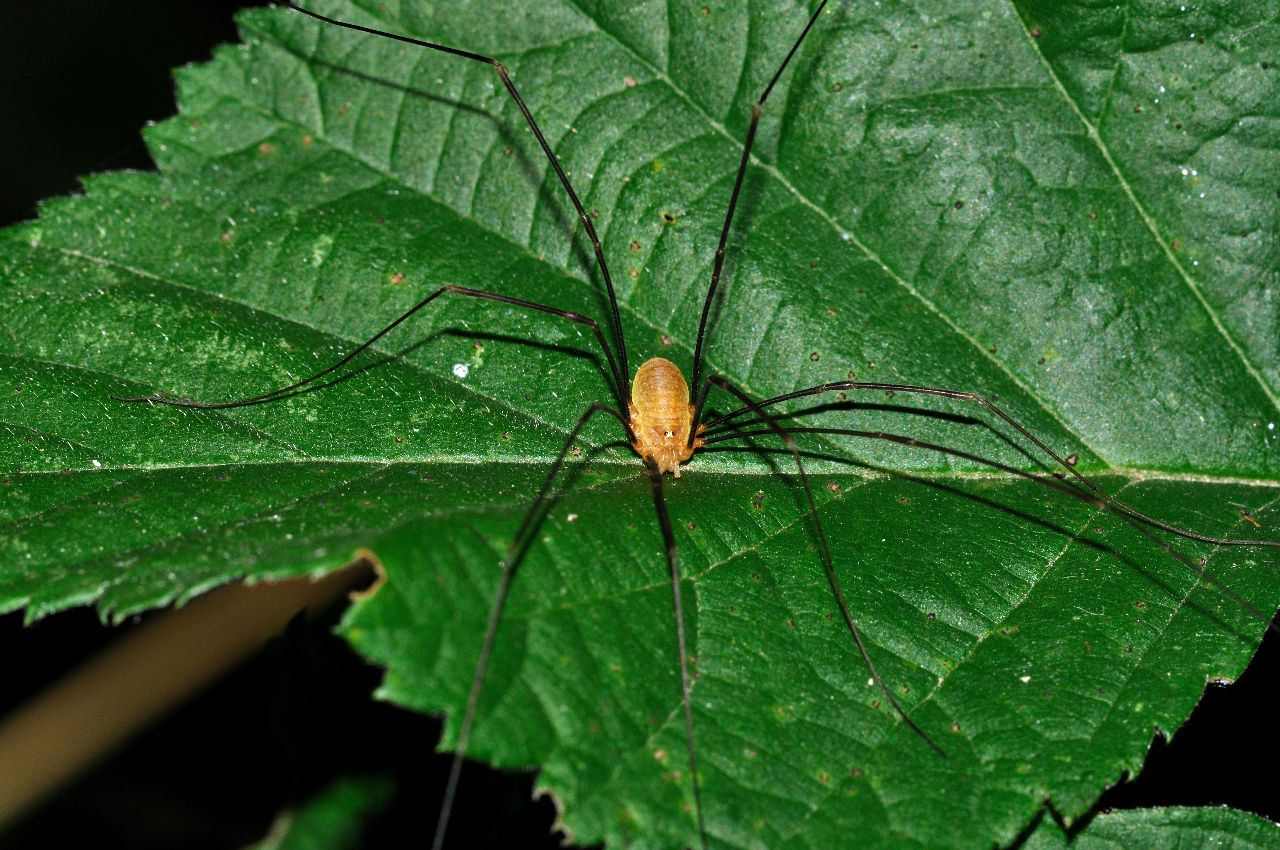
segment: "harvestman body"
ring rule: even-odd
[[[1177,527],[1147,515],[1112,497],[999,407],[977,393],[932,387],[847,380],[826,383],[756,402],[720,375],[702,375],[704,341],[723,266],[726,245],[762,111],[768,96],[827,4],[824,0],[810,18],[754,106],[715,256],[712,275],[702,310],[689,383],[675,363],[655,356],[637,368],[628,400],[623,396],[630,368],[612,279],[595,228],[524,100],[500,62],[480,54],[330,18],[286,2],[289,7],[331,25],[388,38],[492,66],[541,147],[591,241],[611,310],[612,347],[594,319],[569,311],[492,292],[449,284],[436,290],[333,365],[293,384],[256,396],[217,403],[158,394],[116,400],[208,409],[228,408],[270,402],[286,396],[339,369],[443,294],[482,299],[547,314],[589,327],[607,361],[619,409],[599,402],[591,404],[572,428],[508,548],[472,682],[432,847],[442,847],[483,683],[504,605],[523,549],[551,497],[552,486],[580,432],[598,412],[617,418],[648,471],[671,579],[681,682],[681,696],[695,814],[701,847],[707,848],[690,695],[691,688],[676,544],[663,493],[663,474],[680,477],[680,467],[705,445],[762,436],[780,437],[795,462],[826,577],[847,629],[874,681],[900,719],[941,756],[944,751],[907,716],[877,671],[845,599],[796,442],[794,434],[836,434],[897,443],[955,456],[1027,479],[1116,514],[1260,618],[1268,619],[1212,576],[1145,529],[1146,525],[1190,539],[1214,544],[1280,547],[1280,542],[1211,537]],[[997,417],[1059,465],[1082,489],[954,449],[894,434],[822,427],[783,426],[766,409],[792,399],[844,391],[876,391],[940,397],[978,405]],[[709,421],[702,420],[707,398],[713,385],[732,395],[743,406]],[[730,423],[749,413],[756,418],[741,425]],[[690,385],[699,390],[692,398]]]
[[[659,474],[670,473],[676,477],[680,477],[680,464],[689,460],[695,451],[705,443],[693,430],[697,409],[690,401],[688,385],[678,367],[664,358],[654,357],[642,364],[637,371],[628,408],[631,429],[634,435],[632,446],[640,457],[654,464]]]

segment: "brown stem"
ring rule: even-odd
[[[141,730],[242,662],[282,629],[299,611],[319,612],[344,593],[370,584],[375,569],[370,560],[364,558],[316,581],[306,577],[281,582],[233,585],[210,593],[181,608],[167,611],[113,642],[110,646],[0,721],[0,833],[30,809]]]

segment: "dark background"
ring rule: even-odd
[[[391,774],[400,790],[365,846],[402,846],[401,833],[419,837],[411,844],[425,847],[449,761],[433,754],[438,723],[368,699],[380,677],[327,632],[337,613],[324,624],[298,623],[254,660],[117,754],[0,841],[0,850],[92,845],[99,848],[235,848],[261,838],[280,809],[306,798],[336,776],[352,772]],[[5,3],[0,12],[0,225],[35,217],[39,199],[78,191],[78,176],[96,171],[151,168],[138,128],[175,113],[171,67],[208,59],[214,45],[236,40],[231,12],[254,3],[207,0],[56,0],[42,3]],[[1280,820],[1280,794],[1252,776],[1269,774],[1280,753],[1273,694],[1280,671],[1280,640],[1270,633],[1257,658],[1235,687],[1213,687],[1172,745],[1156,741],[1143,778],[1107,793],[1101,805],[1115,807],[1227,804]],[[0,712],[6,711],[104,645],[120,630],[101,627],[95,614],[82,608],[23,629],[20,613],[0,618],[0,656],[6,660]],[[469,766],[464,775],[451,846],[502,847],[556,846],[548,834],[554,813],[549,803],[528,805],[532,779]]]

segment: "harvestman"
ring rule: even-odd
[[[656,356],[638,367],[628,400],[625,391],[629,362],[613,283],[597,232],[572,185],[504,66],[493,58],[457,48],[337,20],[286,2],[290,8],[331,25],[379,36],[490,65],[516,105],[559,180],[589,238],[608,298],[613,347],[595,320],[578,313],[501,294],[448,284],[427,296],[337,362],[301,380],[261,395],[217,403],[161,394],[115,399],[205,409],[223,409],[277,401],[342,368],[388,333],[444,294],[482,299],[547,314],[589,327],[606,359],[618,407],[593,402],[574,424],[507,550],[472,681],[432,845],[437,850],[442,847],[485,676],[507,595],[524,549],[552,495],[552,487],[578,435],[597,414],[606,413],[620,422],[633,449],[644,461],[664,542],[672,590],[681,684],[681,700],[695,813],[702,847],[707,848],[690,695],[690,678],[676,545],[663,491],[663,474],[680,475],[680,468],[700,447],[769,435],[781,439],[794,461],[827,580],[845,624],[872,679],[896,714],[922,741],[943,757],[946,753],[905,712],[879,674],[858,629],[838,578],[794,434],[832,434],[886,441],[947,454],[1018,476],[1115,513],[1258,617],[1269,619],[1192,561],[1146,530],[1143,525],[1201,542],[1224,545],[1280,547],[1280,542],[1213,537],[1182,529],[1145,514],[1111,496],[1031,432],[979,393],[934,387],[850,380],[832,381],[756,402],[722,375],[703,374],[703,349],[725,259],[726,246],[764,105],[774,87],[828,3],[822,0],[755,102],[714,257],[713,271],[699,321],[689,384],[676,364]],[[1070,474],[1083,490],[962,451],[900,435],[840,428],[784,426],[766,409],[789,400],[846,391],[873,391],[938,397],[978,405],[1005,423]],[[741,407],[705,422],[703,415],[712,386],[727,392]],[[733,422],[748,414],[755,417],[740,425]],[[690,385],[700,390],[691,398]]]

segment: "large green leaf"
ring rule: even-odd
[[[182,114],[147,133],[161,173],[100,175],[0,241],[5,478],[0,605],[35,617],[88,601],[119,617],[235,579],[325,571],[368,549],[391,579],[346,619],[347,637],[387,669],[384,697],[449,716],[446,744],[453,740],[503,550],[571,424],[590,401],[610,398],[602,360],[579,326],[493,304],[447,299],[390,338],[347,379],[275,404],[218,412],[118,404],[107,396],[166,392],[216,399],[262,392],[330,362],[435,287],[451,281],[603,316],[598,275],[560,189],[491,69],[267,10],[241,18],[246,43],[180,75]],[[769,101],[737,225],[709,365],[760,396],[850,375],[983,391],[1126,501],[1207,534],[1276,536],[1280,367],[1277,21],[1267,2],[1130,8],[849,2],[830,7]],[[882,674],[947,757],[938,757],[885,708],[836,613],[789,457],[769,451],[701,452],[669,488],[696,659],[695,714],[708,829],[716,847],[986,846],[1013,839],[1047,800],[1071,818],[1141,760],[1154,732],[1179,727],[1209,680],[1237,677],[1264,622],[1116,518],[1012,476],[908,447],[818,438],[804,444],[838,570]],[[585,1],[514,6],[320,3],[324,12],[497,55],[511,70],[592,212],[617,279],[633,364],[659,353],[685,366],[750,107],[805,19],[801,5],[599,4]],[[668,583],[646,478],[614,422],[600,419],[522,566],[500,634],[470,753],[500,765],[537,767],[577,839],[643,848],[695,842]],[[979,410],[896,395],[821,413],[825,423],[910,433],[1036,471],[1043,460]],[[1264,613],[1280,603],[1275,551],[1178,545]]]

